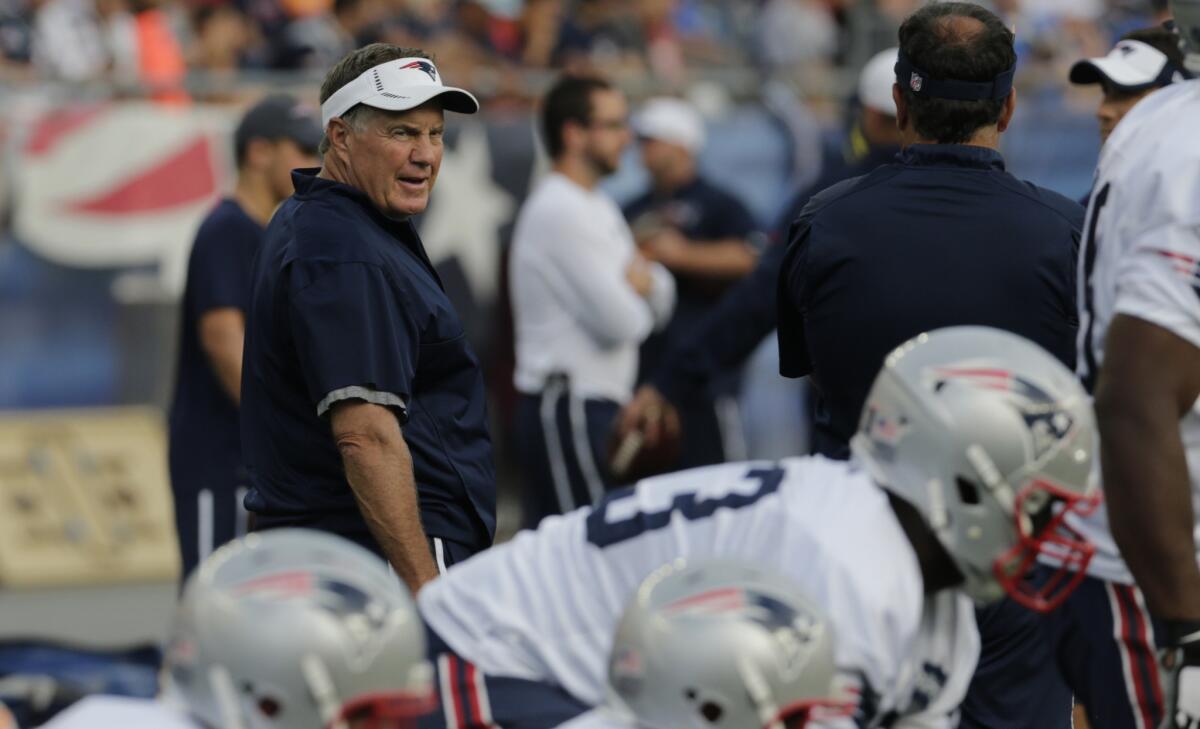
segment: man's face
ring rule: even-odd
[[[642,162],[647,171],[655,181],[668,179],[681,162],[681,157],[686,157],[688,153],[680,146],[657,139],[644,137],[639,140]]]
[[[585,154],[588,160],[601,176],[612,174],[618,169],[622,152],[632,139],[627,119],[628,109],[624,96],[618,91],[610,89],[593,91],[591,98],[591,118],[587,128]]]
[[[353,128],[347,136],[347,161],[354,186],[365,192],[375,207],[389,217],[400,219],[421,213],[426,209],[443,157],[444,111],[435,101],[404,112],[370,111],[360,130]]]
[[[282,139],[273,143],[267,170],[268,178],[272,193],[277,203],[281,202],[292,194],[294,190],[291,174],[292,169],[319,166],[319,160],[315,152],[304,150],[295,142],[289,139]]]
[[[1101,143],[1105,143],[1115,127],[1126,114],[1142,99],[1157,89],[1151,89],[1143,91],[1131,91],[1123,90],[1112,85],[1107,82],[1102,83],[1104,96],[1098,108],[1096,115],[1100,125]]]

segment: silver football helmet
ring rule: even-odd
[[[1170,0],[1169,5],[1178,31],[1181,37],[1181,46],[1185,54],[1185,65],[1191,72],[1200,74],[1200,0]]]
[[[890,353],[869,394],[852,448],[880,484],[918,509],[966,580],[964,590],[979,604],[993,603],[1007,594],[1026,607],[1043,612],[1054,609],[1079,583],[1095,548],[1065,522],[1068,513],[1086,515],[1098,505],[1099,493],[1088,485],[1096,437],[1091,402],[1074,375],[1048,353],[1020,336],[987,327],[954,327],[921,334]],[[1051,557],[1063,566],[1050,580],[1035,585],[1027,577],[1040,554]]]
[[[185,586],[166,653],[167,693],[180,699],[197,718],[218,729],[345,729],[349,727],[407,727],[433,707],[432,670],[425,657],[424,628],[409,593],[381,559],[355,544],[326,533],[297,529],[283,529],[251,534],[218,550],[195,570]]]
[[[734,562],[707,562],[693,566],[667,565],[646,579],[627,606],[616,633],[609,663],[609,685],[614,709],[646,729],[783,729],[797,729],[814,719],[849,715],[854,703],[835,698],[834,634],[822,612],[785,578]]]

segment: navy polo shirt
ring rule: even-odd
[[[698,177],[690,183],[663,197],[651,190],[627,205],[624,214],[635,232],[642,220],[668,224],[675,228],[691,241],[701,243],[733,238],[746,239],[753,243],[758,229],[748,209],[734,196]],[[648,338],[641,348],[639,381],[647,380],[668,351],[686,341],[725,292],[727,286],[697,277],[675,274],[677,299],[671,319],[661,331]],[[733,369],[709,383],[710,395],[731,394],[737,390],[737,370]]]
[[[257,514],[257,527],[306,526],[338,533],[381,553],[358,509],[331,432],[327,407],[352,388],[369,390],[396,413],[412,458],[423,526],[429,536],[452,540],[477,551],[490,545],[495,527],[495,483],[482,374],[459,320],[411,222],[384,217],[361,191],[303,170],[292,173],[296,193],[280,206],[268,227],[264,244],[255,262],[243,374],[242,438],[252,486],[245,505]]]
[[[894,163],[829,188],[813,197],[792,227],[779,281],[779,340],[782,375],[792,377],[810,375],[818,395],[814,428],[814,450],[835,458],[848,457],[848,441],[856,430],[864,400],[884,357],[891,349],[923,331],[954,325],[986,325],[1014,332],[1034,341],[1073,369],[1076,320],[1074,274],[1084,210],[1076,202],[1007,174],[999,152],[967,145],[914,145],[905,149]]]
[[[192,247],[182,305],[176,383],[169,419],[170,472],[175,491],[203,488],[233,493],[237,486],[236,473],[241,464],[238,408],[218,379],[199,339],[199,321],[206,312],[222,308],[249,309],[251,264],[264,235],[264,229],[232,199],[223,199],[207,216],[198,230]]]

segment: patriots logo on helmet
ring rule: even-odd
[[[733,614],[757,624],[769,634],[778,648],[779,669],[786,676],[793,675],[804,666],[808,646],[818,638],[820,627],[815,617],[807,612],[803,612],[774,597],[757,591],[731,587],[711,590],[683,598],[666,606],[663,612],[669,615],[695,615],[699,616]]]
[[[430,62],[422,60],[415,60],[399,67],[401,70],[410,69],[416,69],[426,73],[434,82],[438,81],[436,68]]]
[[[953,380],[964,381],[978,387],[1011,393],[1017,397],[1012,402],[1019,412],[1031,434],[1035,459],[1039,458],[1069,434],[1075,420],[1052,395],[1034,383],[1007,370],[990,368],[953,367],[934,370],[933,388],[936,392]]]

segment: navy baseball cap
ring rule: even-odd
[[[288,139],[296,143],[303,150],[315,153],[323,136],[316,108],[302,103],[291,95],[276,94],[265,97],[247,111],[238,125],[234,139],[239,159],[251,140],[257,138],[272,140]]]

